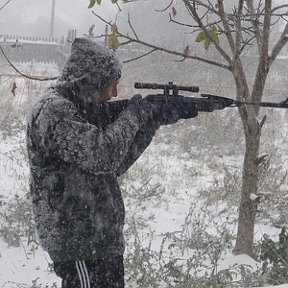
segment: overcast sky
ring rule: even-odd
[[[11,2],[0,11],[0,33],[3,34],[23,35],[32,36],[49,36],[49,30],[52,0],[11,0]],[[91,10],[87,9],[89,2],[88,0],[56,0],[55,27],[54,32],[55,36],[66,36],[68,30],[72,28],[77,30],[77,35],[81,36],[88,31],[88,28],[93,24],[97,24],[99,33],[105,30],[99,20],[93,15]],[[111,1],[103,1],[101,7],[97,5],[94,10],[97,10],[107,17],[115,15],[116,7],[111,5]],[[0,8],[8,1],[6,0],[0,0]]]
[[[51,12],[52,0],[11,0],[8,5],[3,8],[0,12],[0,34],[6,34],[32,36],[49,36],[50,18]],[[96,24],[95,31],[96,35],[104,34],[104,24],[92,14],[92,10],[87,8],[90,0],[56,0],[56,9],[54,35],[58,37],[67,35],[69,29],[77,29],[77,36],[81,36],[88,31],[88,29],[92,24]],[[174,25],[170,23],[168,18],[167,13],[156,13],[153,9],[163,9],[172,1],[168,0],[150,0],[142,2],[142,7],[137,4],[138,9],[133,10],[131,14],[131,20],[137,29],[137,33],[142,28],[142,32],[146,33],[150,38],[156,28],[157,38],[165,37],[169,39],[169,32],[173,39],[179,36]],[[95,4],[94,11],[103,16],[109,20],[114,20],[117,9],[116,5],[112,5],[110,0],[102,0],[101,6]],[[124,18],[125,12],[129,11],[134,5],[124,5],[126,9],[119,15]],[[286,3],[287,0],[274,0],[274,3]],[[5,3],[9,0],[0,0],[0,9]],[[162,30],[159,23],[164,23]],[[181,17],[185,20],[188,15]],[[178,15],[180,14],[176,4]],[[125,22],[127,27],[127,21],[125,17]],[[154,13],[158,17],[153,17]],[[179,5],[183,8],[183,4]]]
[[[0,34],[22,35],[29,36],[41,36],[48,37],[49,34],[52,0],[11,0],[11,2],[0,11]],[[54,36],[59,37],[67,35],[69,29],[76,29],[78,36],[83,36],[84,33],[87,33],[89,28],[92,24],[96,25],[94,31],[97,36],[105,33],[105,25],[96,16],[92,14],[92,10],[87,8],[89,4],[89,0],[56,0],[56,4]],[[167,27],[165,26],[169,21],[168,16],[161,13],[156,13],[153,8],[164,9],[171,0],[150,0],[137,4],[137,8],[131,16],[131,20],[137,29],[137,33],[141,30],[151,38],[153,29],[157,26],[157,38],[161,38],[164,34],[167,39]],[[111,0],[103,0],[100,6],[96,4],[93,9],[98,14],[109,20],[115,20],[115,15],[118,10],[116,5],[111,4]],[[122,18],[122,24],[125,23],[127,29],[127,13],[131,12],[133,5],[127,4],[123,6],[125,8],[119,16],[117,24],[119,24],[119,19]],[[0,0],[0,9],[5,3],[9,0]],[[160,22],[163,23],[162,18],[165,18],[163,29],[160,29]]]

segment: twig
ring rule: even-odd
[[[215,9],[214,8],[212,4],[210,3],[206,4],[202,1],[198,0],[194,0],[194,3],[198,4],[200,6],[204,7],[210,12],[214,13],[214,14],[219,16],[219,17],[221,16],[221,12],[220,12]],[[184,1],[185,4],[189,2],[185,1]]]
[[[193,6],[188,0],[183,0],[186,7],[191,16],[199,25],[199,26],[204,32],[206,36],[211,41],[209,42],[213,43],[216,49],[221,56],[229,63],[229,67],[231,67],[231,59],[227,52],[223,50],[221,46],[211,38],[211,36],[208,32],[208,31],[203,22],[200,18],[197,12],[195,6],[195,2]],[[194,1],[197,2],[199,1]],[[186,58],[188,58],[187,56]],[[217,66],[219,66],[218,64]]]
[[[274,11],[275,11],[279,9],[286,8],[288,8],[288,4],[284,4],[284,5],[277,6],[272,9],[271,12],[273,15]]]
[[[228,19],[225,15],[224,11],[224,7],[223,0],[217,0],[220,18],[223,24],[224,31],[226,35],[227,40],[229,44],[229,46],[232,52],[233,53],[235,49],[235,46],[233,37],[232,32],[229,25]]]
[[[235,16],[234,14],[231,14],[219,11],[219,13],[215,8],[214,10],[213,5],[209,5],[199,0],[194,0],[194,3],[198,4],[200,6],[207,8],[207,10],[208,10],[216,15],[220,16],[218,17],[224,16],[232,20],[236,17]],[[273,8],[269,14],[271,16],[280,16],[287,15],[288,17],[288,12],[284,13],[273,13],[277,10],[288,7],[288,4],[284,4],[284,5],[277,6]],[[260,16],[264,16],[268,13],[262,13],[264,12],[255,13],[251,12],[244,15],[236,15],[237,17],[241,17],[244,21],[245,18],[257,17],[258,19]],[[249,4],[251,2],[249,1],[245,1]],[[260,2],[258,6],[262,5],[261,4]]]
[[[5,284],[9,284],[16,285],[16,287],[25,287],[30,288],[32,287],[24,283],[21,283],[13,281],[6,281],[1,287],[1,288],[5,288],[3,287],[7,285]]]
[[[215,66],[231,71],[231,66],[218,62],[204,58],[196,56],[197,55],[188,55],[188,56],[183,53],[168,49],[158,46],[152,44],[144,41],[138,40],[127,35],[122,34],[118,30],[117,35],[125,39],[129,40],[130,43],[134,42],[147,47],[154,49],[158,51],[161,51],[168,54],[177,56],[184,57],[187,59],[191,59],[206,63]],[[98,18],[105,23],[110,26],[112,26],[112,24],[99,15],[92,11],[93,14]]]
[[[236,60],[239,56],[239,55],[241,48],[242,31],[242,27],[241,18],[237,16],[235,24],[236,29],[235,36],[235,41],[233,55],[233,61],[237,61]],[[242,0],[238,2],[237,15],[242,15],[243,13],[244,4],[244,0]]]
[[[188,24],[174,20],[171,15],[171,13],[169,13],[169,22],[171,22],[177,24],[177,25],[186,27],[191,28],[199,28],[199,25],[196,25]],[[205,27],[209,27],[213,25],[217,25],[217,27],[220,22],[221,24],[221,21],[219,20],[217,21],[216,21],[209,23],[206,25],[205,26]]]
[[[34,77],[27,75],[19,70],[9,59],[6,55],[2,47],[0,45],[0,49],[4,57],[9,64],[17,73],[25,78],[32,80],[43,81],[48,81],[55,80],[59,77],[58,76],[52,77]]]
[[[133,42],[129,40],[127,40],[127,41],[119,43],[119,46],[124,46],[129,44]]]
[[[26,259],[29,260],[29,258],[25,248],[22,242],[21,241],[21,245],[25,253]]]
[[[254,44],[250,44],[255,38],[256,36],[255,35],[253,36],[249,39],[245,40],[242,41],[243,44],[240,50],[240,53],[242,53],[245,47],[249,45],[253,45]]]
[[[7,5],[13,0],[8,0],[0,9],[0,11]]]
[[[288,23],[287,23],[278,41],[275,45],[273,49],[272,50],[271,54],[269,58],[269,68],[270,68],[272,64],[279,54],[282,49],[288,42]]]
[[[255,14],[253,18],[251,19],[254,30],[255,36],[257,43],[258,52],[260,52],[261,42],[261,32],[259,27],[260,19],[259,21],[259,16]],[[249,9],[249,13],[253,14],[254,9],[252,1],[248,1],[247,4]],[[260,9],[259,5],[258,7],[258,11]],[[259,4],[260,6],[260,3]]]
[[[139,40],[139,39],[135,30],[133,26],[132,25],[131,21],[130,20],[130,14],[128,14],[128,22],[129,26],[133,33],[136,39]]]
[[[168,10],[172,5],[174,1],[175,0],[171,0],[170,4],[168,6],[161,10],[155,9],[156,12],[164,12]]]
[[[45,254],[43,249],[41,247],[41,251],[48,265],[50,264]]]
[[[156,49],[154,49],[146,53],[141,55],[141,56],[129,59],[130,60],[123,61],[123,63],[127,64],[127,63],[138,60],[158,50]]]

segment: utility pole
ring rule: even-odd
[[[49,38],[53,38],[54,36],[54,30],[55,14],[55,1],[57,0],[52,0],[51,11],[50,26],[49,34]]]

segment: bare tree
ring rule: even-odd
[[[128,23],[132,33],[122,33],[115,23],[108,22],[95,12],[92,12],[102,21],[111,26],[110,44],[115,50],[120,45],[131,43],[137,43],[147,47],[151,50],[141,56],[160,51],[188,59],[200,61],[230,71],[235,82],[236,94],[236,99],[245,102],[261,102],[263,95],[267,78],[272,64],[288,41],[288,24],[284,17],[288,15],[288,4],[272,6],[272,0],[245,0],[233,1],[213,0],[204,1],[198,0],[173,0],[161,11],[169,11],[170,21],[189,29],[198,35],[196,41],[203,41],[205,48],[214,47],[218,54],[220,61],[189,53],[189,46],[183,47],[182,51],[173,50],[141,40],[141,36],[136,32],[128,17]],[[243,168],[243,174],[236,246],[234,250],[235,254],[247,254],[253,257],[253,245],[254,227],[257,209],[260,200],[257,196],[259,166],[263,161],[265,157],[260,155],[260,145],[261,131],[267,117],[259,120],[259,106],[243,106],[239,107],[244,130],[246,147]],[[242,55],[251,47],[256,48],[255,57],[258,61],[255,68],[255,76],[252,85],[243,64]],[[284,20],[283,30],[274,47],[270,47],[271,27],[281,19]],[[176,2],[181,4],[189,13],[189,19],[176,19],[177,11],[175,7]],[[117,41],[122,39],[122,44]]]

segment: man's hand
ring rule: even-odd
[[[134,96],[129,100],[129,105],[127,106],[133,107],[137,112],[140,118],[140,124],[142,125],[154,118],[155,114],[158,113],[157,107],[152,103],[151,102],[144,99],[142,97],[140,94],[138,94]]]
[[[160,121],[162,126],[163,125],[167,125],[176,123],[178,120],[183,119],[187,119],[196,117],[199,114],[196,110],[195,105],[192,103],[183,102],[179,100],[168,99],[164,97],[160,99],[159,97],[155,102],[155,97],[149,95],[143,99],[151,103],[154,107],[154,111],[158,111],[153,113],[158,115],[156,116]]]

